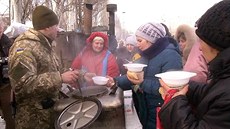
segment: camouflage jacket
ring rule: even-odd
[[[29,115],[36,114],[41,115],[46,111],[42,109],[41,101],[48,97],[54,100],[58,100],[58,94],[61,87],[62,80],[61,77],[62,70],[60,61],[53,50],[51,44],[46,37],[36,30],[31,29],[26,32],[18,37],[10,49],[9,58],[9,76],[11,84],[15,92],[16,99],[17,105],[17,111],[16,118],[17,115],[22,116],[26,114]]]

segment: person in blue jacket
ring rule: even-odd
[[[139,50],[139,53],[135,54],[133,58],[133,63],[140,63],[148,65],[146,66],[143,71],[144,72],[143,79],[137,79],[132,78],[127,74],[114,78],[109,77],[108,86],[112,86],[116,85],[124,90],[128,90],[132,89],[134,93],[133,98],[134,104],[138,114],[139,119],[144,129],[156,129],[156,108],[162,105],[163,101],[158,91],[160,84],[158,78],[155,77],[155,73],[156,74],[171,70],[182,70],[182,61],[179,48],[175,40],[173,40],[166,36],[166,32],[164,27],[162,24],[158,23],[149,22],[140,26],[136,31],[135,35],[137,42],[137,46]],[[138,77],[140,77],[138,74],[137,72]]]

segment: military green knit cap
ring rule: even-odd
[[[59,21],[57,15],[50,9],[44,6],[37,6],[33,12],[32,15],[32,23],[35,30],[39,30],[44,29],[50,27],[54,25],[57,25]]]

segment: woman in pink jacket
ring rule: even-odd
[[[199,39],[196,35],[195,32],[195,28],[188,26],[190,25],[182,24],[177,29],[176,38],[180,45],[182,52],[183,57],[182,57],[184,65],[183,70],[197,73],[197,76],[191,78],[191,80],[202,83],[207,83],[208,81],[208,68],[207,63],[200,49],[200,44],[198,40]]]
[[[89,72],[97,74],[95,75],[103,76],[110,75],[108,76],[114,77],[118,76],[120,74],[118,65],[117,64],[115,56],[108,50],[108,36],[105,34],[101,32],[93,32],[88,38],[86,41],[86,46],[74,60],[71,66],[72,69],[80,69],[86,72]]]
[[[197,76],[191,78],[191,80],[202,83],[207,83],[208,81],[208,66],[203,54],[201,50],[200,49],[200,44],[199,42],[195,42],[193,46],[188,57],[183,69],[186,71],[194,72],[197,73]]]

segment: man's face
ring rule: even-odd
[[[58,29],[58,25],[54,25],[50,27],[49,27],[47,31],[48,31],[47,34],[47,35],[51,40],[55,40],[57,36]]]
[[[214,48],[213,48],[203,41],[204,40],[199,39],[198,41],[200,42],[200,49],[202,52],[204,57],[208,64],[210,61],[211,61],[216,57],[219,52],[219,51]]]

